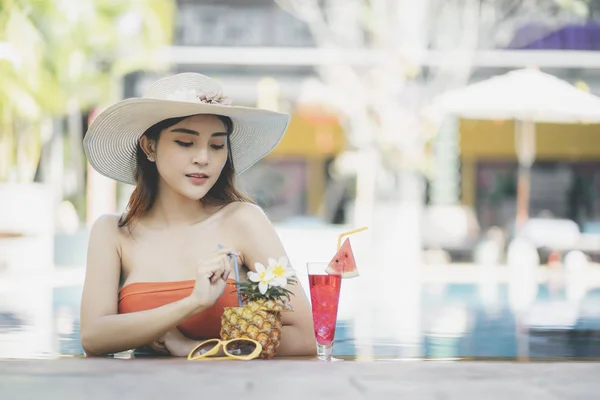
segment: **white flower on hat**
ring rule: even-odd
[[[230,99],[219,92],[215,91],[209,91],[199,94],[196,90],[192,89],[186,90],[178,90],[166,96],[166,100],[187,102],[204,103],[211,104],[230,105],[231,103]]]
[[[198,96],[200,100],[200,101],[211,104],[229,105],[231,104],[231,100],[227,97],[223,95],[219,92],[213,91],[208,91]]]
[[[117,181],[133,185],[137,184],[136,174],[137,162],[135,153],[140,138],[146,130],[159,120],[165,120],[176,116],[212,113],[231,118],[233,122],[231,137],[231,155],[236,167],[236,176],[241,174],[273,150],[281,141],[290,123],[291,118],[289,114],[248,107],[234,106],[223,94],[223,89],[217,81],[202,74],[187,72],[164,77],[151,84],[141,98],[130,98],[121,100],[96,115],[84,138],[83,144],[86,155],[92,167],[101,174]]]

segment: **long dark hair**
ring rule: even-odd
[[[126,211],[119,220],[118,227],[130,226],[141,218],[151,209],[157,196],[159,175],[155,163],[150,161],[138,142],[136,150],[136,186],[129,200]],[[218,179],[213,186],[200,202],[207,205],[225,205],[237,201],[254,203],[251,199],[239,191],[235,186],[235,170],[230,143],[230,138],[233,128],[233,121],[227,116],[215,115],[225,126],[227,134],[227,160]],[[178,117],[161,121],[147,129],[142,136],[146,136],[156,144],[162,131],[189,117]]]

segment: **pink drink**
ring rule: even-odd
[[[318,345],[330,345],[334,339],[341,284],[341,277],[334,275],[314,275],[308,274],[311,295],[312,309],[315,334]]]

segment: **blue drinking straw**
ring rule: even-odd
[[[239,278],[239,274],[237,257],[233,254],[229,254],[229,255],[233,260],[234,264],[234,268],[236,283],[238,302],[240,308],[243,306],[242,301],[241,295],[239,291],[239,282],[240,284]],[[218,248],[222,248],[225,247],[220,244],[218,244]]]

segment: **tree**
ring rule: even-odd
[[[600,18],[600,0],[482,0],[482,27],[486,28],[481,30],[481,41],[480,46],[484,48],[505,48],[513,40],[519,29],[531,25],[535,25],[537,29],[529,31],[526,39],[530,41],[536,40],[568,24],[576,24]],[[524,46],[528,43],[518,43]]]
[[[279,5],[308,24],[319,46],[333,51],[361,49],[372,62],[353,65],[343,62],[327,65],[319,69],[322,79],[335,95],[337,109],[341,112],[351,146],[358,153],[357,190],[354,222],[358,225],[372,225],[374,198],[387,197],[407,207],[415,207],[422,199],[420,174],[428,171],[427,145],[435,131],[426,127],[421,118],[428,100],[435,94],[464,84],[470,75],[470,61],[478,43],[479,11],[481,4],[476,0],[464,0],[459,3],[443,1],[374,0],[368,1],[320,0],[275,0]],[[425,69],[421,68],[421,59],[430,46],[441,51],[447,61]],[[419,228],[411,224],[412,236],[418,236]],[[429,17],[434,11],[436,15],[435,25]]]
[[[139,0],[126,2],[115,0],[0,0],[0,84],[3,89],[0,94],[0,181],[33,181],[44,146],[49,153],[51,140],[58,140],[54,149],[62,152],[62,129],[60,118],[67,117],[70,145],[67,149],[76,175],[77,187],[82,190],[84,165],[81,144],[81,111],[103,105],[121,97],[119,82],[126,73],[142,69],[155,69],[163,66],[155,56],[156,52],[171,41],[174,6],[174,0]],[[61,156],[58,164],[64,163]]]

